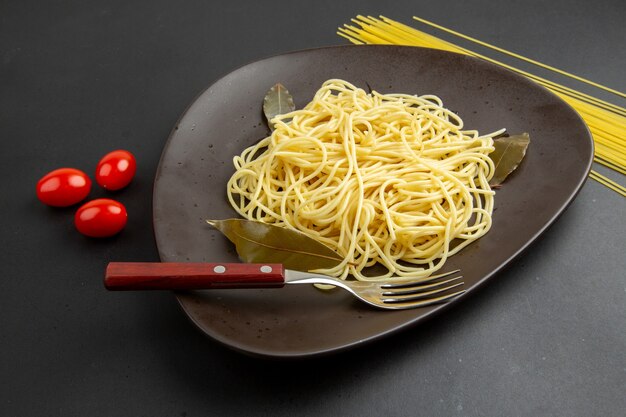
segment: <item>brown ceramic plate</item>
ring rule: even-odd
[[[493,227],[487,235],[449,260],[446,269],[461,268],[468,294],[492,277],[536,239],[570,204],[583,184],[591,166],[593,150],[590,134],[580,117],[565,103],[543,88],[513,73],[477,59],[442,51],[410,47],[384,46],[340,46],[301,51],[273,57],[241,67],[216,82],[200,95],[182,116],[165,147],[155,180],[154,195],[154,228],[161,261],[238,262],[234,248],[222,235],[205,224],[205,219],[236,217],[225,198],[225,185],[233,170],[231,157],[269,133],[261,111],[263,94],[278,81],[290,89],[298,108],[306,104],[324,81],[330,78],[343,78],[365,89],[369,86],[378,91],[439,95],[447,107],[459,113],[468,127],[488,132],[504,127],[511,133],[530,132],[531,144],[524,162],[496,194]],[[464,296],[449,304],[404,311],[383,311],[372,309],[339,291],[326,293],[304,286],[289,286],[283,289],[202,291],[176,294],[181,306],[193,322],[209,336],[236,349],[253,354],[277,357],[311,356],[357,346],[415,324],[463,300]]]

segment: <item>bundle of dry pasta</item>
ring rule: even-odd
[[[593,137],[595,146],[595,161],[621,174],[626,174],[626,109],[521,70],[491,58],[461,47],[411,27],[385,17],[379,18],[359,16],[352,21],[357,25],[344,25],[337,33],[356,44],[393,44],[428,47],[475,56],[514,71],[535,81],[551,90],[578,111],[589,127]],[[419,17],[413,17],[417,21],[482,46],[575,79],[624,98],[626,94],[603,86],[588,80],[497,47],[435,24]],[[590,177],[626,197],[626,188],[596,171],[591,171]]]
[[[272,134],[234,158],[236,171],[228,182],[227,191],[230,203],[243,217],[298,230],[327,245],[345,258],[339,266],[321,272],[345,279],[349,275],[361,280],[429,276],[443,265],[446,259],[486,233],[490,228],[494,194],[488,183],[495,167],[488,156],[493,150],[493,138],[505,130],[483,135],[474,130],[464,130],[462,118],[445,108],[438,97],[431,95],[386,94],[368,93],[343,80],[328,80],[319,89],[311,102],[302,109],[278,116],[271,120],[275,128]],[[388,271],[375,277],[365,275],[365,269],[376,264],[383,265]]]

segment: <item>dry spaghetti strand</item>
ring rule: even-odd
[[[587,123],[595,143],[595,161],[617,172],[624,174],[626,170],[626,109],[624,108],[519,69],[489,57],[477,53],[383,16],[379,18],[358,15],[353,21],[354,25],[346,25],[338,30],[338,34],[356,44],[392,44],[429,47],[474,56],[516,72],[548,88],[574,108]],[[452,30],[418,17],[413,19],[436,29],[501,53],[571,78],[611,93],[626,99],[626,94],[578,76],[525,57]],[[624,187],[597,173],[589,177],[623,195],[619,190]]]

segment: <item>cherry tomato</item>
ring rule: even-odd
[[[125,227],[127,220],[127,212],[124,206],[120,203],[114,200],[108,199],[96,199],[86,203],[77,210],[74,220],[75,225],[79,232],[87,236],[94,237],[107,237],[112,236],[118,233]]]
[[[45,204],[57,207],[65,207],[73,205],[85,199],[91,190],[92,181],[83,171],[72,168],[62,168],[51,171],[38,181],[36,189],[38,199]]]
[[[136,160],[132,153],[125,150],[115,150],[104,156],[99,162],[96,169],[96,182],[105,189],[113,191],[121,189],[125,187],[130,183],[134,176],[136,171]]]

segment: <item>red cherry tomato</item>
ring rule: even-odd
[[[130,183],[134,176],[136,171],[136,161],[132,153],[125,150],[117,150],[109,153],[102,158],[99,162],[96,169],[96,182],[105,189],[113,191],[121,189],[125,187]]]
[[[38,199],[45,204],[57,207],[65,207],[73,205],[85,199],[90,192],[92,181],[83,171],[72,168],[62,168],[51,171],[38,181],[36,189]]]
[[[94,237],[107,237],[112,236],[118,233],[125,227],[127,220],[127,212],[124,206],[120,203],[114,200],[108,199],[95,199],[85,204],[78,209],[75,215],[75,225],[79,232],[87,236]]]

